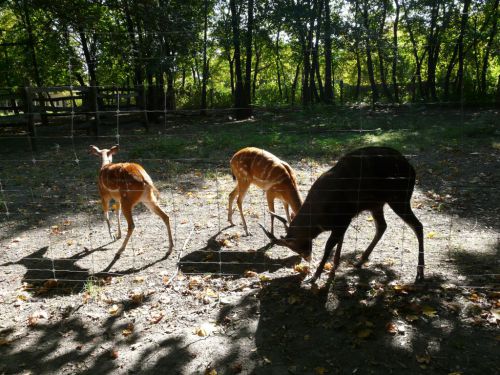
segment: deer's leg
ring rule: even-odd
[[[307,281],[313,283],[318,279],[321,274],[323,270],[324,266],[329,258],[333,249],[333,247],[343,240],[344,234],[348,226],[339,230],[334,230],[331,234],[326,243],[323,257],[315,273],[312,278]],[[335,256],[336,259],[340,259],[340,249],[337,249]]]
[[[231,225],[235,225],[234,224],[232,220],[233,208],[233,203],[235,198],[238,193],[238,187],[237,185],[229,195],[228,214],[228,220]]]
[[[168,253],[172,252],[173,246],[173,239],[171,231],[169,216],[160,208],[156,200],[157,199],[151,199],[151,201],[145,202],[144,203],[152,212],[158,215],[162,219],[165,224],[166,225],[169,239],[169,249]]]
[[[116,207],[117,223],[118,227],[117,234],[117,239],[120,239],[121,237],[121,203],[118,201],[116,201]]]
[[[266,193],[266,196],[268,207],[271,212],[275,212],[274,199],[275,199],[273,194],[269,189]],[[271,216],[271,233],[274,234],[274,216]]]
[[[289,204],[287,202],[283,201],[283,204],[287,219],[288,223],[291,223],[291,219],[289,211]]]
[[[237,203],[240,213],[244,228],[245,232],[247,236],[250,235],[249,231],[248,231],[246,222],[244,216],[242,207],[242,203],[245,195],[249,187],[249,183],[245,182],[242,182],[238,181],[238,194]]]
[[[333,268],[334,272],[338,267],[340,262],[340,256],[343,244],[344,236],[342,236],[339,240],[337,244],[335,253],[333,261]]]
[[[122,209],[123,215],[124,215],[128,225],[127,233],[125,238],[119,250],[118,251],[119,254],[123,252],[125,249],[134,230],[135,226],[132,215],[132,210],[133,206],[127,201],[122,201]]]
[[[379,207],[371,211],[375,224],[376,228],[376,232],[373,239],[367,248],[363,253],[359,261],[356,265],[357,267],[361,267],[368,259],[371,253],[383,235],[387,227],[387,225],[385,220],[383,211],[383,207]]]
[[[109,218],[109,204],[111,199],[107,197],[103,197],[101,200],[102,206],[103,211],[105,220],[107,224],[109,234],[112,240],[115,240],[115,238],[112,233],[111,228],[111,226]]]
[[[423,231],[423,227],[421,223],[414,214],[411,208],[409,200],[406,202],[399,202],[389,203],[389,206],[393,209],[395,213],[399,216],[411,227],[415,234],[418,240],[419,246],[418,264],[417,271],[416,281],[422,281],[424,278],[424,250]]]

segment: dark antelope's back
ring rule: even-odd
[[[413,213],[410,202],[415,183],[415,171],[406,158],[396,150],[385,147],[367,147],[352,151],[340,158],[336,165],[322,175],[312,186],[299,212],[288,228],[286,237],[276,243],[287,246],[308,260],[312,249],[312,240],[324,231],[332,231],[326,245],[324,256],[312,280],[317,280],[334,246],[338,245],[334,259],[334,269],[338,266],[343,239],[345,233],[353,218],[362,211],[367,210],[371,211],[376,227],[376,235],[361,257],[361,262],[365,262],[387,227],[384,217],[383,206],[387,203],[397,215],[401,217],[414,231],[419,243],[419,252],[417,274],[417,280],[423,279],[424,256],[422,225]]]

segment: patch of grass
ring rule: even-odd
[[[93,276],[90,276],[86,281],[83,287],[83,292],[88,294],[88,296],[92,299],[97,298],[100,294],[102,290],[102,288],[99,284],[99,282],[97,278]]]

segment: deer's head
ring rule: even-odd
[[[299,228],[294,226],[293,221],[289,227],[285,218],[282,217],[271,212],[271,215],[282,222],[284,224],[287,231],[287,235],[279,238],[275,237],[272,233],[265,229],[263,225],[259,224],[263,231],[273,244],[287,247],[298,254],[307,261],[311,260],[312,247],[312,243],[313,237],[309,235],[307,231],[303,233]]]
[[[119,146],[117,145],[114,146],[109,149],[100,149],[97,147],[93,145],[91,145],[89,151],[91,153],[101,158],[101,166],[104,166],[110,163],[112,163],[112,159],[113,155],[117,153],[119,150]]]

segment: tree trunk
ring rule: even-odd
[[[256,91],[257,77],[259,72],[259,68],[261,53],[262,51],[258,49],[257,43],[255,40],[255,52],[256,56],[255,61],[254,71],[252,83],[252,102],[255,102]]]
[[[292,81],[291,94],[291,103],[292,107],[295,103],[295,100],[296,90],[300,69],[301,62],[299,61],[296,68],[293,83]]]
[[[463,87],[464,82],[463,78],[464,72],[464,45],[463,41],[466,27],[468,21],[469,13],[469,8],[472,0],[464,0],[464,4],[463,6],[459,37],[457,42],[458,46],[458,62],[457,81],[457,85],[458,95],[461,101],[464,99],[463,96],[464,92]]]
[[[280,100],[284,99],[283,98],[283,93],[281,83],[281,68],[280,59],[279,42],[281,29],[281,25],[282,24],[278,25],[278,29],[276,39],[275,45],[276,65],[277,81],[278,85],[278,89]]]
[[[322,13],[323,1],[319,0],[319,4],[317,0],[315,2],[315,12],[317,20],[316,34],[315,39],[314,48],[312,52],[314,72],[316,77],[317,85],[319,92],[319,99],[316,91],[316,100],[323,102],[325,101],[324,96],[324,91],[322,82],[321,77],[319,63],[319,43],[321,28],[321,18]]]
[[[203,73],[201,95],[201,114],[206,116],[207,102],[207,87],[208,75],[207,52],[207,41],[208,19],[208,0],[204,0],[204,28],[203,51]]]
[[[236,81],[234,95],[235,117],[238,119],[246,118],[247,111],[246,110],[245,95],[243,81],[241,62],[241,48],[239,24],[240,23],[239,16],[236,9],[236,0],[230,0],[231,20],[232,30],[233,36],[234,58],[235,71]]]
[[[452,75],[453,69],[455,66],[455,62],[458,51],[458,44],[455,44],[453,52],[449,62],[447,68],[444,81],[443,94],[443,96],[445,100],[449,100],[450,98],[449,91],[451,75]]]
[[[416,67],[414,77],[412,78],[413,86],[413,94],[412,101],[416,101],[415,86],[415,77],[418,82],[420,99],[424,99],[424,91],[421,73],[421,69],[422,63],[427,52],[425,49],[423,56],[419,59],[418,53],[418,49],[415,37],[408,14],[408,10],[404,1],[402,0],[402,4],[404,11],[404,16],[406,20],[406,26],[412,47],[412,51],[415,61]]]
[[[379,70],[382,87],[385,95],[389,100],[389,101],[393,102],[392,94],[389,89],[387,84],[385,64],[384,60],[385,58],[384,43],[384,39],[383,39],[385,23],[387,11],[387,0],[383,1],[383,7],[382,18],[380,22],[380,27],[378,31],[377,40],[376,44],[378,52]]]
[[[246,57],[245,61],[246,65],[245,78],[245,85],[244,89],[245,93],[245,99],[246,117],[250,117],[252,114],[251,106],[251,102],[252,62],[253,33],[254,21],[254,0],[248,0],[247,19],[246,44],[245,48],[246,52]]]
[[[397,66],[399,53],[398,48],[398,29],[399,23],[400,5],[398,1],[399,0],[395,0],[395,18],[393,26],[393,48],[394,52],[392,68],[392,82],[394,93],[394,100],[397,104],[399,101],[399,91],[397,79]]]
[[[366,0],[363,6],[363,17],[365,29],[365,44],[366,50],[367,66],[368,74],[370,82],[372,94],[372,104],[375,104],[378,100],[378,90],[375,82],[373,64],[371,52],[371,48],[369,31],[370,31],[369,25],[368,10],[368,6]]]
[[[325,103],[333,103],[334,99],[334,95],[332,81],[332,51],[331,28],[331,22],[330,5],[329,0],[324,0],[324,14],[325,18],[324,27],[325,61],[325,72],[324,99]]]
[[[499,17],[498,12],[499,0],[495,0],[492,11],[493,17],[493,23],[483,57],[483,61],[481,73],[481,86],[480,90],[483,95],[487,95],[487,75],[489,60],[489,58],[493,44],[497,31],[498,19]]]

